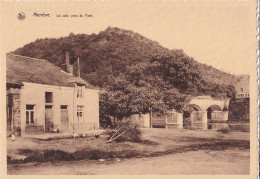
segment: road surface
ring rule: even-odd
[[[14,164],[8,165],[8,174],[22,174],[28,175],[32,174],[37,175],[101,175],[133,175],[131,174],[139,175],[146,174],[144,175],[152,174],[180,175],[195,174],[208,174],[212,175],[216,174],[220,175],[235,174],[249,174],[249,168],[250,157],[249,150],[234,149],[234,150],[219,151],[205,150],[173,154],[156,157],[144,158],[120,159],[120,161],[116,161],[116,159],[105,160],[104,162],[87,160],[68,162],[62,162],[50,163],[52,162],[42,163]]]

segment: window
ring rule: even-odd
[[[77,86],[77,98],[83,98],[84,96],[84,92],[85,86],[84,85],[82,86]]]
[[[52,105],[45,105],[45,109],[52,109]]]
[[[53,103],[53,93],[51,92],[45,92],[45,103]]]
[[[243,92],[243,88],[241,88],[240,91]]]
[[[26,124],[33,124],[35,122],[34,119],[34,105],[26,105]]]
[[[84,121],[83,116],[84,106],[77,106],[77,116],[78,122],[83,122]]]
[[[61,105],[61,107],[59,108],[63,109],[67,109],[67,105]]]

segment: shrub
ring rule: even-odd
[[[106,133],[108,136],[108,142],[114,141],[118,142],[125,141],[139,142],[142,141],[140,127],[140,123],[136,120],[132,118],[127,118],[129,119],[124,119],[120,122],[115,130],[109,129],[107,129]]]
[[[238,122],[249,122],[250,112],[250,107],[249,109],[250,104],[250,100],[248,99],[231,99],[229,105],[229,121]]]

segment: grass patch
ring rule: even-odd
[[[18,154],[27,156],[28,155],[32,153],[33,151],[34,150],[26,149],[18,149]]]
[[[133,150],[112,151],[96,150],[80,150],[72,153],[66,152],[59,150],[37,150],[33,151],[31,150],[28,154],[29,150],[25,149],[26,150],[20,150],[20,154],[27,154],[27,157],[23,160],[16,160],[18,159],[13,160],[9,155],[7,159],[8,164],[17,164],[21,163],[38,162],[50,162],[65,161],[69,161],[86,160],[84,159],[93,160],[103,159],[114,158],[130,158],[135,157],[140,155],[137,151]]]
[[[145,157],[153,157],[170,154],[181,153],[190,151],[207,150],[225,150],[233,148],[249,149],[250,145],[250,142],[246,140],[229,140],[227,141],[205,141],[205,143],[199,144],[195,144],[187,146],[183,146],[169,150],[156,152],[149,152],[133,150],[118,150],[120,151],[108,150],[110,151],[98,149],[93,150],[85,149],[76,151],[72,153],[59,150],[33,150],[23,149],[19,150],[19,154],[28,156],[24,159],[19,160],[17,159],[11,159],[10,155],[7,158],[7,164],[16,164],[34,162],[49,162],[68,161],[87,160],[85,159],[92,160],[104,159],[115,158],[122,158]],[[146,140],[143,142],[150,145],[158,145],[158,143]]]

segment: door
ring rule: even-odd
[[[54,128],[53,123],[53,111],[52,106],[46,105],[45,108],[45,130],[46,132],[53,131],[53,126]]]
[[[68,111],[67,106],[63,105],[61,107],[61,130],[68,130]]]

